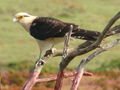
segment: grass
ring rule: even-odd
[[[29,69],[33,64],[37,58],[39,54],[39,50],[37,45],[34,39],[27,33],[24,30],[20,25],[12,22],[12,19],[17,12],[27,12],[34,15],[45,16],[54,17],[67,22],[71,22],[80,25],[81,28],[85,28],[86,29],[102,31],[105,26],[108,22],[110,18],[114,16],[120,9],[119,4],[120,6],[120,1],[118,0],[73,0],[43,0],[19,0],[15,0],[9,1],[11,0],[5,0],[3,1],[1,0],[0,5],[0,21],[1,19],[0,28],[0,66],[3,70],[7,68],[8,69],[19,70],[23,70],[24,68],[22,69],[21,65],[25,65],[25,68]],[[117,46],[102,54],[96,57],[93,61],[88,64],[86,68],[90,70],[102,70],[100,69],[105,70],[106,66],[105,68],[101,67],[107,64],[105,63],[114,62],[118,62],[120,58],[119,52],[120,46],[119,44],[118,46]],[[47,65],[45,67],[45,71],[55,71],[58,69],[58,65],[60,61],[60,57],[59,59],[58,57],[48,61]],[[80,57],[77,57],[69,66],[69,68],[75,68],[79,61],[88,54],[87,54]],[[71,42],[71,47],[72,47],[80,43],[81,41],[76,40],[76,41]],[[106,40],[107,42],[116,38],[116,36],[113,37]],[[58,44],[60,45],[56,46],[58,48],[62,48],[63,44]],[[119,20],[116,24],[120,24]],[[31,66],[26,66],[28,65],[30,65]],[[112,68],[113,69],[117,67]]]

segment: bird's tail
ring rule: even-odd
[[[73,32],[71,36],[72,37],[79,39],[88,40],[94,41],[97,40],[98,37],[101,33],[97,31],[93,31],[81,29],[75,29],[77,30],[73,30]]]

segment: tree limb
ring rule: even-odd
[[[82,60],[80,63],[77,67],[76,71],[78,72],[75,76],[73,80],[73,81],[72,85],[71,90],[77,90],[78,88],[78,86],[80,82],[81,78],[83,74],[83,72],[82,74],[83,69],[88,62],[89,62],[95,57],[101,53],[107,50],[108,50],[108,49],[113,47],[119,43],[120,43],[120,38],[119,38],[115,40],[114,41],[109,43],[110,44],[105,45],[91,54],[87,57],[83,59]]]
[[[106,26],[101,34],[97,40],[93,43],[87,47],[82,49],[79,49],[79,47],[76,51],[76,49],[72,52],[68,54],[66,58],[64,59],[65,60],[60,63],[60,67],[62,67],[61,71],[63,71],[67,66],[73,58],[77,56],[88,52],[92,50],[93,50],[98,47],[98,46],[104,38],[106,34],[110,29],[111,27],[115,22],[117,20],[120,18],[120,12],[118,12],[109,22]]]
[[[119,43],[120,43],[120,38],[117,38],[117,39],[111,42],[106,45],[102,46],[102,47],[91,54],[87,57],[83,59],[80,63],[77,68],[77,71],[80,72],[82,68],[96,56],[105,51],[108,50],[108,49],[113,47]]]

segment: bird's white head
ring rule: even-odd
[[[30,25],[35,18],[37,17],[35,16],[33,16],[29,14],[24,12],[20,12],[20,13],[15,14],[15,18],[13,18],[13,22],[19,22],[25,29],[29,29]]]
[[[36,18],[36,16],[33,16],[29,14],[24,12],[20,12],[20,13],[15,14],[15,18],[13,18],[13,20],[14,22],[25,23],[29,22]]]
[[[21,22],[22,23],[25,19],[26,18],[30,18],[32,16],[29,14],[24,12],[20,12],[20,13],[15,14],[15,18],[13,18],[13,21],[16,22]]]

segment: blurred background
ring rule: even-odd
[[[102,32],[105,26],[112,17],[119,11],[120,11],[120,0],[0,0],[0,71],[4,74],[0,76],[1,80],[1,85],[3,90],[19,90],[19,88],[15,86],[21,86],[24,82],[25,81],[29,71],[33,66],[39,54],[39,49],[37,45],[35,40],[17,23],[13,23],[12,20],[15,14],[19,12],[26,12],[32,15],[40,16],[53,17],[61,20],[67,22],[74,23],[85,29],[98,31]],[[92,88],[88,90],[120,90],[120,57],[120,45],[117,45],[117,46],[99,55],[86,66],[86,70],[92,72],[96,75],[95,76],[87,78],[85,76],[86,81],[83,80],[82,86],[82,90],[85,90],[90,87]],[[56,74],[54,73],[58,71],[59,63],[62,57],[55,57],[48,61],[44,68],[43,69],[41,76],[47,76],[51,74]],[[68,71],[70,71],[74,70],[80,61],[80,60],[86,56],[91,53],[88,53],[88,54],[78,57],[73,60],[68,67]],[[35,90],[44,90],[39,88],[41,88],[41,87],[47,90],[52,90],[53,86],[54,86],[54,82],[48,82],[50,83],[46,83],[37,85]],[[84,41],[80,40],[75,40],[70,43],[70,47],[74,47],[78,45],[80,43]],[[110,42],[116,38],[120,35],[116,35],[106,39],[104,43]],[[70,83],[69,84],[67,79],[66,84],[66,86],[62,89],[64,90],[68,90],[67,88],[69,87]],[[63,43],[62,43],[55,47],[61,49],[62,49],[63,45]],[[118,20],[115,25],[116,25],[120,24],[120,20]]]

